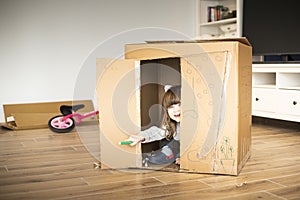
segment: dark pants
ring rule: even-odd
[[[164,138],[161,142],[161,148],[158,150],[152,153],[147,153],[144,155],[144,159],[143,161],[144,163],[159,164],[170,164],[174,162],[175,162],[176,158],[179,158],[180,154],[180,142],[173,139],[169,141],[165,139]]]

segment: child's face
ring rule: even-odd
[[[177,121],[175,122],[180,122],[180,103],[176,104],[172,104],[167,110],[168,114],[172,120]]]

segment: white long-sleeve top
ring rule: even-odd
[[[145,130],[140,132],[139,136],[141,136],[145,138],[145,141],[142,142],[145,143],[161,140],[167,137],[165,136],[168,135],[167,131],[163,128],[165,127],[160,128],[156,126],[153,126]],[[178,141],[180,140],[180,125],[178,122],[176,129],[176,133],[173,138]]]

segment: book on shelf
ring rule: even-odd
[[[224,5],[218,5],[216,6],[209,6],[207,7],[207,11],[208,15],[207,16],[208,22],[212,22],[224,19],[226,19],[228,15],[229,10],[228,8],[223,6]]]

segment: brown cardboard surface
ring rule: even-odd
[[[59,111],[61,105],[67,105],[84,104],[85,106],[84,108],[79,110],[78,113],[92,112],[95,109],[91,100],[83,100],[81,101],[72,101],[50,102],[31,103],[17,104],[4,104],[3,106],[6,123],[2,126],[14,130],[24,129],[47,128],[49,119],[57,115],[61,115],[60,110]],[[7,119],[13,117],[13,121]],[[91,120],[92,118],[87,119],[85,120]],[[98,120],[96,118],[92,120]]]
[[[125,46],[125,60],[137,59],[141,63],[150,61],[159,65],[161,60],[169,59],[168,63],[173,66],[177,64],[171,60],[179,60],[180,83],[182,87],[181,100],[182,117],[180,131],[181,158],[180,171],[185,172],[191,172],[221,174],[238,175],[251,153],[251,82],[252,50],[250,44],[239,39],[226,40],[193,42],[153,42],[142,44],[129,44]],[[112,79],[107,81],[106,85],[121,81],[128,81],[136,84],[133,90],[143,87],[143,82],[139,82],[145,75],[138,70],[138,66],[129,70],[135,70],[131,78],[124,80],[124,75],[129,71],[123,71],[120,62],[118,67],[106,65],[107,69],[115,70]],[[143,121],[143,116],[149,114],[151,105],[143,105],[143,99],[135,98],[135,106],[128,107],[128,113],[135,113],[137,126],[141,126],[139,120]],[[101,115],[107,115],[110,121],[100,120],[101,128],[108,130],[111,124],[118,124],[118,120],[109,114],[110,110],[104,110]],[[130,131],[119,129],[117,134],[123,138],[111,137],[107,140],[116,143],[118,139],[122,139],[131,134],[137,134],[139,130]],[[167,77],[160,71],[156,76],[158,83],[165,85],[176,76]],[[110,95],[107,103],[103,102],[102,107],[107,107],[113,100],[115,87],[110,87],[109,91]],[[157,95],[148,95],[147,103],[157,102]],[[140,160],[141,155],[136,154],[136,167],[141,165]],[[118,146],[119,151],[129,151],[128,147]],[[128,94],[120,98],[120,102],[130,99]],[[118,165],[119,168],[130,167],[127,163]],[[108,151],[105,147],[101,148],[101,155]],[[118,155],[113,155],[110,160],[118,160]],[[154,77],[153,69],[147,76]],[[107,91],[102,93],[97,94],[107,96]],[[134,150],[140,152],[139,146]],[[156,98],[153,102],[148,98]],[[152,92],[158,92],[162,95],[157,89]],[[97,68],[101,67],[97,62]],[[100,81],[97,86],[101,87]]]
[[[140,102],[139,91],[135,91],[135,66],[137,63],[133,60],[97,59],[97,84],[98,104],[100,120],[100,139],[101,167],[105,168],[107,164],[111,168],[141,167],[141,161],[136,161],[141,158],[141,149],[140,144],[134,147],[130,147],[127,145],[119,145],[119,142],[128,138],[127,132],[134,134],[138,133],[140,129],[140,112],[139,108]],[[108,70],[100,71],[101,67],[105,68],[109,66]],[[120,81],[123,77],[124,82]]]

